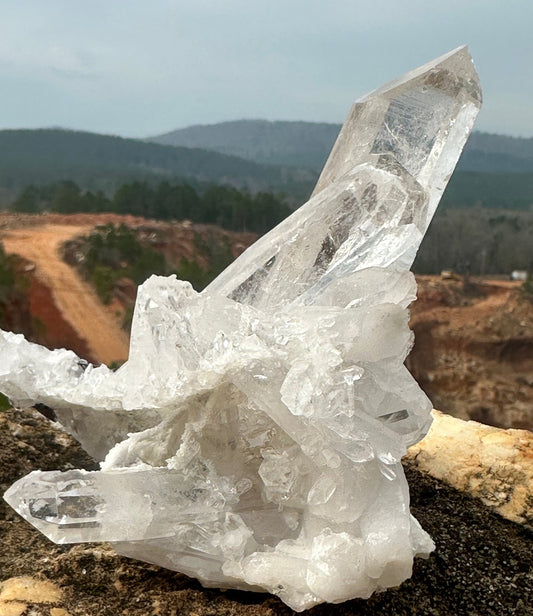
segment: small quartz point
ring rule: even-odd
[[[183,572],[209,586],[270,591],[298,612],[323,601],[336,603],[398,585],[411,575],[414,555],[427,556],[435,545],[409,512],[409,492],[400,461],[407,448],[421,439],[429,428],[431,405],[403,364],[414,340],[408,326],[408,305],[415,299],[416,285],[409,268],[478,113],[481,99],[479,81],[468,51],[464,46],[363,97],[353,106],[309,202],[251,247],[200,294],[174,277],[151,277],[139,290],[132,327],[130,359],[116,372],[86,364],[68,350],[49,351],[11,333],[1,332],[0,388],[18,408],[42,403],[54,409],[59,422],[101,463],[101,471],[34,472],[16,482],[4,495],[9,504],[53,541],[59,542],[110,541],[119,553]]]

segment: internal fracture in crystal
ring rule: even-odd
[[[85,364],[71,351],[43,349],[12,333],[1,333],[0,389],[19,408],[41,403],[53,408],[59,421],[101,464],[101,471],[32,472],[8,489],[4,498],[25,518],[55,542],[109,541],[117,552],[195,576],[206,586],[270,591],[298,611],[321,602],[339,602],[397,585],[410,576],[414,555],[428,556],[434,543],[409,512],[408,488],[400,461],[407,447],[421,439],[429,427],[431,405],[403,364],[414,340],[408,326],[408,305],[415,299],[416,287],[410,266],[480,108],[479,82],[467,49],[462,47],[365,96],[353,106],[310,200],[241,256],[201,294],[174,278],[151,277],[139,290],[133,322],[129,360],[117,371]]]

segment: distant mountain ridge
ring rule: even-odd
[[[246,120],[213,125],[216,138],[211,140],[212,126],[185,128],[189,146],[164,145],[145,140],[58,129],[16,130],[0,130],[0,206],[8,206],[30,184],[41,186],[64,180],[74,181],[83,190],[102,191],[109,196],[125,183],[145,181],[152,185],[167,181],[171,183],[188,182],[202,191],[208,184],[228,185],[255,193],[265,191],[286,195],[288,205],[295,207],[304,202],[311,192],[340,127],[335,124],[317,124],[306,122],[269,122],[262,120]],[[477,205],[487,208],[533,211],[533,139],[524,139],[473,132],[443,198],[441,208],[471,207]],[[205,149],[215,141],[225,152]]]
[[[294,165],[308,167],[320,172],[341,128],[341,124],[316,123],[300,121],[294,122],[258,120],[238,120],[209,125],[196,125],[174,131],[148,139],[148,141],[165,145],[195,147],[238,156],[245,159],[268,164]]]
[[[483,172],[501,172],[516,173],[533,172],[533,138],[522,138],[474,131],[471,135],[466,145],[458,165],[458,170],[462,171]]]
[[[35,130],[0,130],[0,189],[15,191],[29,184],[41,184],[67,179],[75,181],[83,188],[108,191],[116,189],[120,184],[134,180],[163,181],[187,180],[197,182],[228,184],[256,192],[263,190],[283,190],[288,192],[301,190],[300,185],[304,186],[303,193],[316,181],[317,173],[307,169],[263,164],[212,151],[183,147],[172,147],[135,139],[77,131],[58,129],[39,129]]]
[[[177,130],[147,139],[151,142],[175,146],[195,147],[235,156],[259,163],[267,164],[307,166],[316,171],[320,171],[334,143],[340,129],[341,124],[304,122],[253,120],[238,120],[209,125],[197,125]],[[459,171],[520,173],[533,172],[533,138],[517,138],[480,132],[474,132],[468,141],[457,168]]]

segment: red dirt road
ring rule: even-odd
[[[96,294],[89,284],[82,280],[75,270],[62,261],[58,250],[63,242],[90,231],[93,226],[50,224],[38,227],[33,226],[6,230],[1,239],[6,253],[19,255],[35,264],[37,277],[51,290],[54,301],[64,318],[87,343],[93,357],[99,361],[108,364],[114,361],[127,360],[129,344],[127,335],[120,327],[119,323],[100,301]]]

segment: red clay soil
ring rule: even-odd
[[[136,230],[138,237],[164,254],[168,263],[177,266],[182,258],[193,259],[205,267],[209,266],[195,244],[199,237],[206,243],[227,241],[235,258],[257,239],[257,234],[229,232],[213,226],[193,224],[189,222],[166,222],[110,213],[98,214],[44,214],[36,215],[1,212],[0,217],[1,240],[7,254],[18,254],[36,267],[30,274],[32,281],[30,289],[31,314],[36,318],[33,339],[50,348],[67,347],[89,361],[109,363],[126,359],[128,354],[128,336],[121,326],[122,318],[133,303],[136,289],[132,282],[124,279],[117,295],[107,307],[103,305],[90,285],[83,281],[75,267],[67,265],[60,254],[62,245],[80,236],[88,234],[95,226],[109,224],[124,224]]]
[[[33,318],[35,333],[39,343],[50,349],[65,348],[72,350],[80,357],[94,363],[98,361],[92,354],[86,341],[80,337],[74,328],[63,317],[55,302],[50,288],[41,282],[38,277],[29,272],[30,286],[28,293],[30,312]]]
[[[35,264],[34,276],[43,286],[48,288],[53,301],[42,307],[41,314],[45,317],[42,321],[45,328],[57,333],[61,328],[61,323],[54,318],[58,311],[62,316],[62,320],[68,323],[71,329],[77,332],[77,337],[85,342],[89,356],[99,362],[109,363],[127,359],[129,342],[127,335],[121,328],[117,318],[103,305],[90,285],[81,279],[75,269],[64,263],[59,252],[61,245],[67,240],[89,231],[92,227],[70,225],[46,224],[42,226],[25,226],[18,228],[9,228],[1,235],[6,254],[16,254]],[[64,340],[56,340],[60,346],[68,346],[69,336]],[[52,317],[50,323],[46,319],[47,315]]]
[[[407,361],[408,367],[437,408],[464,419],[469,418],[499,427],[533,429],[533,303],[523,295],[520,283],[501,280],[444,280],[436,276],[418,276],[418,299],[411,307],[411,326],[415,333],[415,346]]]

